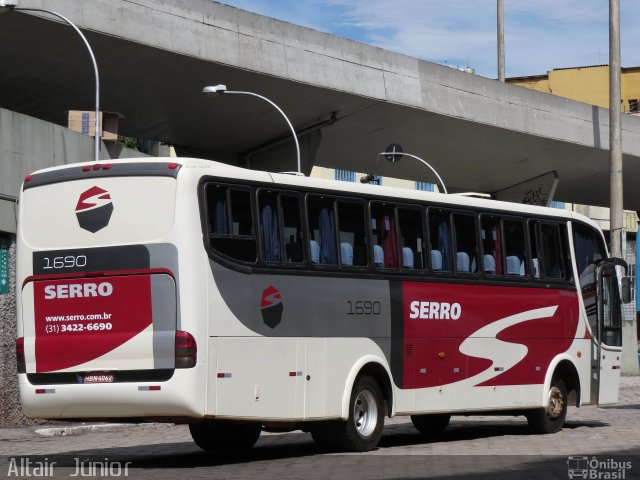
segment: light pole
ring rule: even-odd
[[[505,83],[505,54],[504,31],[504,0],[497,0],[497,24],[498,58],[498,81]]]
[[[25,11],[45,13],[59,18],[72,27],[81,38],[87,49],[91,59],[94,71],[95,81],[95,125],[94,148],[94,160],[99,161],[99,154],[101,133],[99,115],[99,75],[96,60],[90,45],[85,37],[78,27],[71,21],[63,15],[53,11],[36,8],[18,7],[18,0],[0,0],[0,13],[15,11]]]
[[[247,95],[259,98],[267,102],[271,105],[282,115],[289,127],[292,133],[296,148],[297,160],[297,173],[301,176],[301,165],[300,148],[295,129],[286,115],[273,101],[261,95],[252,92],[227,90],[226,85],[220,84],[213,86],[208,86],[204,87],[202,94],[206,97],[210,98],[219,96],[223,94],[234,94]]]
[[[626,239],[623,227],[623,174],[621,124],[622,117],[621,110],[621,71],[620,48],[620,0],[609,0],[609,72],[610,86],[609,107],[610,147],[610,234],[611,256],[623,258],[623,254],[626,250]],[[637,327],[635,321],[624,319],[622,330],[623,337],[622,346],[621,370],[623,374],[637,375],[639,371],[637,356]]]

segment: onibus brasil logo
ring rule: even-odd
[[[626,479],[626,472],[632,468],[632,462],[613,458],[608,458],[604,459],[595,457],[581,456],[569,456],[567,460],[568,474],[569,479],[579,478],[583,479],[606,480],[622,480]]]
[[[100,187],[94,186],[80,194],[75,211],[80,227],[90,232],[95,233],[108,225],[114,208],[111,199],[110,193]]]

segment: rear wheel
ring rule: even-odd
[[[535,433],[544,434],[555,433],[561,430],[566,418],[567,410],[567,391],[565,382],[560,378],[554,377],[551,382],[547,400],[547,405],[543,408],[527,414],[527,419],[530,426]]]
[[[190,433],[196,445],[202,449],[212,453],[236,453],[249,450],[257,441],[261,432],[261,425],[253,423],[244,423],[224,421],[208,421],[206,422],[189,424]]]
[[[448,414],[428,414],[424,415],[412,415],[411,420],[415,428],[424,435],[435,435],[443,432],[449,424],[451,416]]]
[[[347,421],[340,421],[316,425],[311,431],[314,441],[320,446],[360,452],[372,450],[378,443],[381,437],[384,424],[384,403],[382,394],[378,383],[371,376],[362,376],[356,380],[351,394],[349,406],[349,417]]]

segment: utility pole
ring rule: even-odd
[[[505,55],[504,32],[504,0],[497,0],[497,33],[498,55],[498,81],[505,83]]]
[[[620,7],[619,0],[610,0],[609,9],[609,70],[610,92],[609,104],[610,148],[610,233],[611,253],[612,257],[622,257],[626,249],[626,240],[623,228],[623,172],[621,138],[621,73],[620,50]],[[622,374],[637,375],[639,371],[637,356],[637,335],[635,318],[628,320],[624,317],[622,326],[623,348],[621,362]]]

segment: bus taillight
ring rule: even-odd
[[[197,355],[197,344],[193,336],[189,333],[185,331],[176,331],[175,338],[175,368],[191,368],[196,365]]]
[[[16,347],[17,369],[17,373],[26,373],[26,366],[24,350],[24,337],[20,337],[16,339]]]

